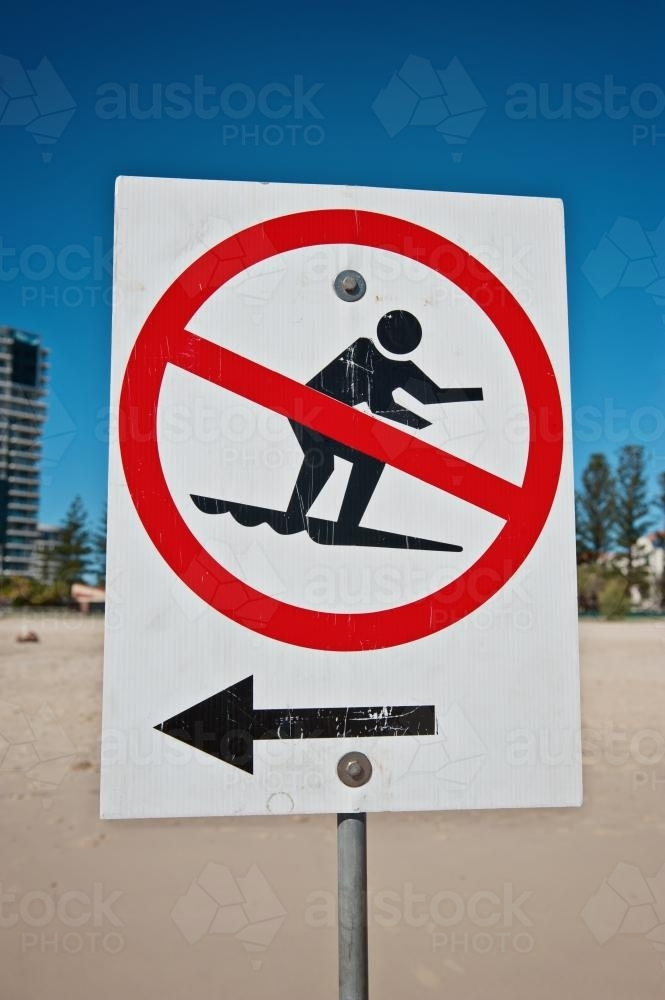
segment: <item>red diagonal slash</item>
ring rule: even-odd
[[[188,331],[176,343],[169,337],[170,361],[179,367],[346,445],[506,520],[517,509],[520,487],[377,419]]]

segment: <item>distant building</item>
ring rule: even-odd
[[[41,436],[46,414],[45,396],[48,370],[47,350],[43,348],[37,335],[0,326],[0,573],[29,575],[38,532],[37,523],[39,500],[39,465],[41,454]]]
[[[33,546],[29,574],[34,579],[44,583],[53,583],[56,575],[55,552],[58,542],[59,530],[58,526],[39,524]]]
[[[633,594],[633,602],[645,610],[662,610],[664,593],[663,581],[665,570],[665,535],[660,532],[653,532],[640,538],[633,550],[640,564],[646,568],[647,590],[643,595],[638,592]]]
[[[643,611],[660,611],[664,609],[665,595],[665,532],[656,531],[640,537],[632,548],[632,557],[633,569],[643,571],[644,579],[642,586],[633,585],[630,589],[630,597],[633,608]],[[609,568],[613,567],[625,574],[628,568],[626,553],[607,552],[600,555],[598,564]]]

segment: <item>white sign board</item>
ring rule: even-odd
[[[576,587],[563,215],[558,200],[380,189],[121,177],[117,187],[110,476],[108,594],[105,660],[102,813],[106,818],[555,806],[581,803]],[[363,754],[363,766],[337,771],[345,754]],[[553,766],[550,747],[562,748]]]

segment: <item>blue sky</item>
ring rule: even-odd
[[[47,522],[59,521],[74,493],[80,492],[93,517],[100,513],[105,495],[113,187],[118,174],[338,183],[563,197],[566,211],[576,468],[578,473],[593,449],[613,454],[627,441],[646,444],[652,478],[665,468],[665,293],[652,285],[665,260],[663,165],[665,158],[665,74],[662,57],[663,8],[655,3],[560,3],[554,9],[512,2],[439,7],[416,0],[405,6],[370,2],[353,8],[295,4],[208,5],[192,0],[186,6],[115,3],[102,11],[77,1],[60,8],[18,4],[3,17],[2,53],[33,71],[46,56],[72,96],[76,111],[55,144],[39,145],[23,124],[0,123],[2,212],[0,219],[0,323],[40,332],[51,351],[51,398],[41,515]],[[448,145],[434,126],[400,126],[395,112],[388,122],[392,137],[371,106],[410,54],[429,61],[436,70],[445,70],[456,56],[487,108],[464,145]],[[305,107],[301,118],[268,119],[257,110],[241,120],[226,115],[169,117],[165,87],[179,83],[193,88],[197,75],[218,94],[233,83],[256,95],[270,82],[293,90],[298,75],[321,118]],[[137,94],[139,114],[150,107],[155,86],[161,113],[110,119],[99,113],[100,88],[109,83]],[[532,101],[529,117],[515,117],[506,103],[525,86]],[[259,142],[233,140],[229,125],[259,129]],[[283,142],[264,141],[264,129],[272,124],[287,128]],[[573,96],[560,117],[553,117],[568,92]],[[243,100],[240,90],[230,99],[232,111]]]

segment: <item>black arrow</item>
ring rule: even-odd
[[[281,739],[350,738],[415,735],[433,735],[436,731],[435,706],[401,706],[316,708],[255,709],[253,702],[253,677],[250,676],[154,727],[164,733],[249,773],[253,773],[253,741],[259,739]]]

